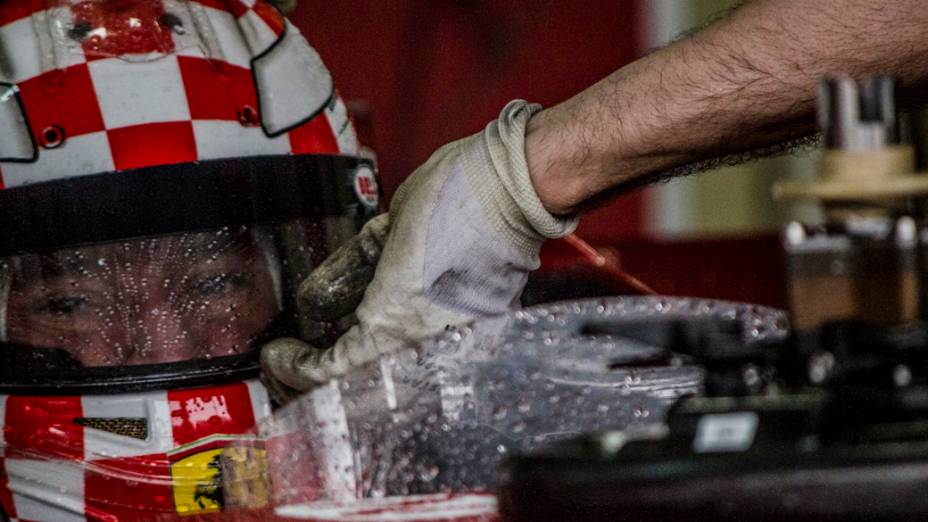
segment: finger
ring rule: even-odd
[[[303,393],[301,391],[287,386],[267,371],[262,371],[260,375],[260,380],[267,390],[272,402],[276,406],[281,406],[285,405]]]
[[[322,350],[314,347],[300,340],[292,338],[280,338],[270,342],[261,349],[261,365],[265,380],[273,384],[272,392],[277,395],[285,402],[302,392],[307,391],[330,378],[325,370],[325,354],[330,350]]]
[[[298,291],[298,305],[303,316],[311,320],[333,322],[353,313],[362,300],[365,290],[372,279],[389,231],[389,214],[383,214],[369,221],[359,234],[333,253],[310,274],[302,283]]]

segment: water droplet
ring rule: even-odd
[[[419,470],[419,478],[425,482],[429,482],[433,480],[438,476],[440,469],[436,466],[431,466],[424,469]]]
[[[497,420],[500,420],[506,417],[507,413],[507,409],[505,407],[501,406],[497,406],[493,411],[493,418]]]

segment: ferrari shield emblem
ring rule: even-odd
[[[231,445],[236,441],[221,441],[230,445],[216,447],[215,443],[188,449],[177,455],[177,460],[172,459],[171,472],[175,507],[178,513],[184,515],[201,514],[233,509],[265,507],[268,503],[267,462],[265,449],[252,445]]]

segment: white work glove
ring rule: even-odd
[[[332,349],[318,350],[297,339],[277,339],[266,346],[261,355],[266,380],[278,398],[308,389],[403,346],[407,342],[477,318],[506,313],[519,307],[519,300],[529,272],[539,267],[539,251],[545,239],[565,236],[574,230],[578,219],[553,216],[544,209],[529,178],[524,149],[525,130],[528,120],[541,107],[516,100],[505,106],[498,120],[491,122],[483,132],[442,147],[400,186],[391,204],[388,235],[373,277],[356,312],[359,323],[342,336]],[[366,226],[357,239],[339,251],[311,275],[301,287],[300,304],[305,312],[316,306],[326,306],[319,290],[348,266],[361,267],[373,259],[387,226],[382,215]],[[347,310],[329,304],[333,316]],[[363,271],[342,277],[364,278]],[[343,295],[334,301],[351,301]]]

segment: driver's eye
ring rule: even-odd
[[[72,315],[82,310],[88,306],[90,300],[85,296],[61,296],[59,297],[50,297],[40,306],[39,311],[59,316],[66,315]]]
[[[216,297],[225,295],[232,292],[243,285],[245,281],[244,273],[233,273],[231,274],[220,274],[203,277],[194,283],[193,290],[201,296],[208,297]]]

